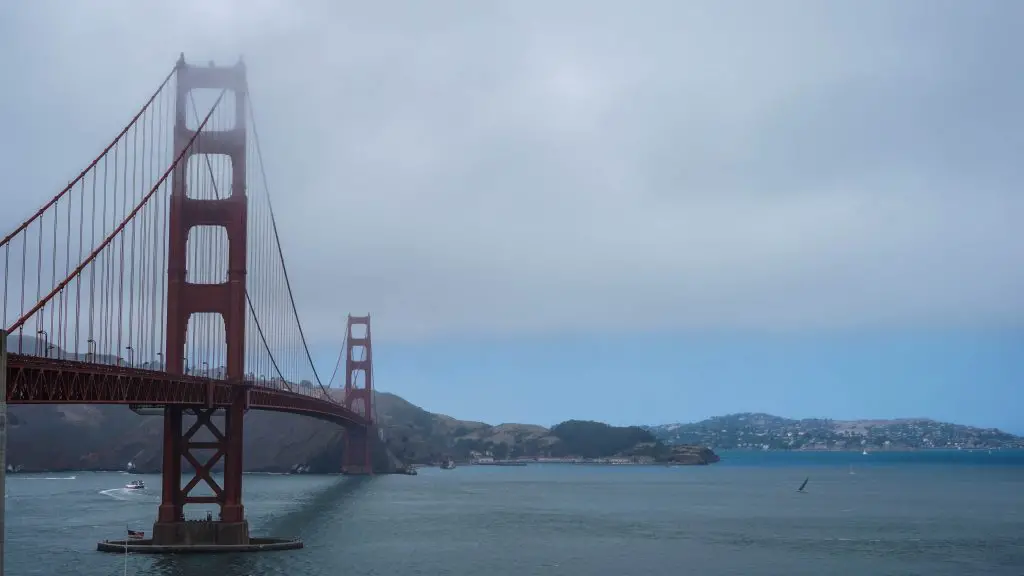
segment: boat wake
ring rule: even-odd
[[[65,481],[70,480],[76,480],[77,476],[59,477],[37,477],[15,476],[8,476],[7,478],[8,480],[29,481],[29,480],[36,481],[46,480],[49,481],[56,481],[61,480]]]
[[[140,490],[123,488],[112,488],[99,491],[99,494],[118,500],[123,501],[135,500],[145,496]]]

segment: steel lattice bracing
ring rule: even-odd
[[[243,64],[191,66],[182,57],[133,117],[95,159],[42,207],[0,240],[2,300],[0,327],[9,331],[6,398],[12,404],[121,404],[138,409],[162,408],[164,419],[164,480],[155,536],[168,541],[185,539],[180,522],[189,503],[217,503],[225,539],[242,542],[247,536],[241,490],[243,417],[249,408],[307,415],[345,426],[349,445],[343,467],[351,473],[369,473],[369,431],[372,421],[372,359],[368,317],[350,318],[342,351],[347,355],[345,399],[336,401],[315,370],[298,314],[274,216]],[[215,463],[223,461],[225,477],[220,484],[209,475]],[[352,325],[366,325],[365,335],[352,337]]]

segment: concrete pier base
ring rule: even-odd
[[[97,544],[97,551],[115,553],[176,554],[205,553],[235,553],[269,551],[291,550],[303,548],[303,544],[300,539],[280,538],[250,538],[247,521],[237,522],[226,522],[210,520],[187,520],[176,522],[158,522],[154,524],[152,539],[124,540],[106,540]]]
[[[158,522],[154,523],[152,535],[152,542],[157,545],[179,546],[200,545],[222,545],[241,546],[248,545],[250,541],[248,522],[244,520],[240,522],[227,522],[208,520],[187,520],[175,522]]]
[[[101,552],[121,554],[129,553],[138,554],[179,554],[244,553],[292,550],[304,548],[300,539],[272,538],[251,538],[248,544],[241,545],[196,544],[190,545],[159,545],[148,539],[140,540],[107,540],[97,543],[97,550]]]

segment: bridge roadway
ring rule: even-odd
[[[8,404],[101,404],[124,405],[170,405],[208,408],[229,406],[234,385],[222,380],[191,376],[172,375],[164,372],[8,353],[6,397]],[[248,381],[243,383],[248,389],[248,408],[297,414],[332,422],[347,428],[368,426],[367,419],[340,403],[323,399],[312,394],[304,394]]]

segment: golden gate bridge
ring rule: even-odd
[[[236,548],[267,545],[267,539],[250,538],[242,497],[244,414],[251,409],[294,413],[333,422],[346,429],[341,473],[372,475],[371,450],[374,423],[372,349],[369,316],[348,316],[342,349],[344,367],[324,382],[316,370],[297,309],[275,218],[242,60],[233,66],[191,65],[182,57],[120,132],[75,178],[0,241],[3,295],[0,347],[0,377],[6,376],[6,401],[15,404],[122,404],[141,413],[158,409],[164,420],[161,499],[151,538],[135,544],[170,550],[188,546]],[[209,522],[186,521],[184,510],[189,504],[216,504],[220,514]],[[215,481],[211,471],[220,463],[223,467],[222,482]],[[332,386],[339,371],[346,381],[338,388]],[[212,416],[224,416],[220,426]]]

